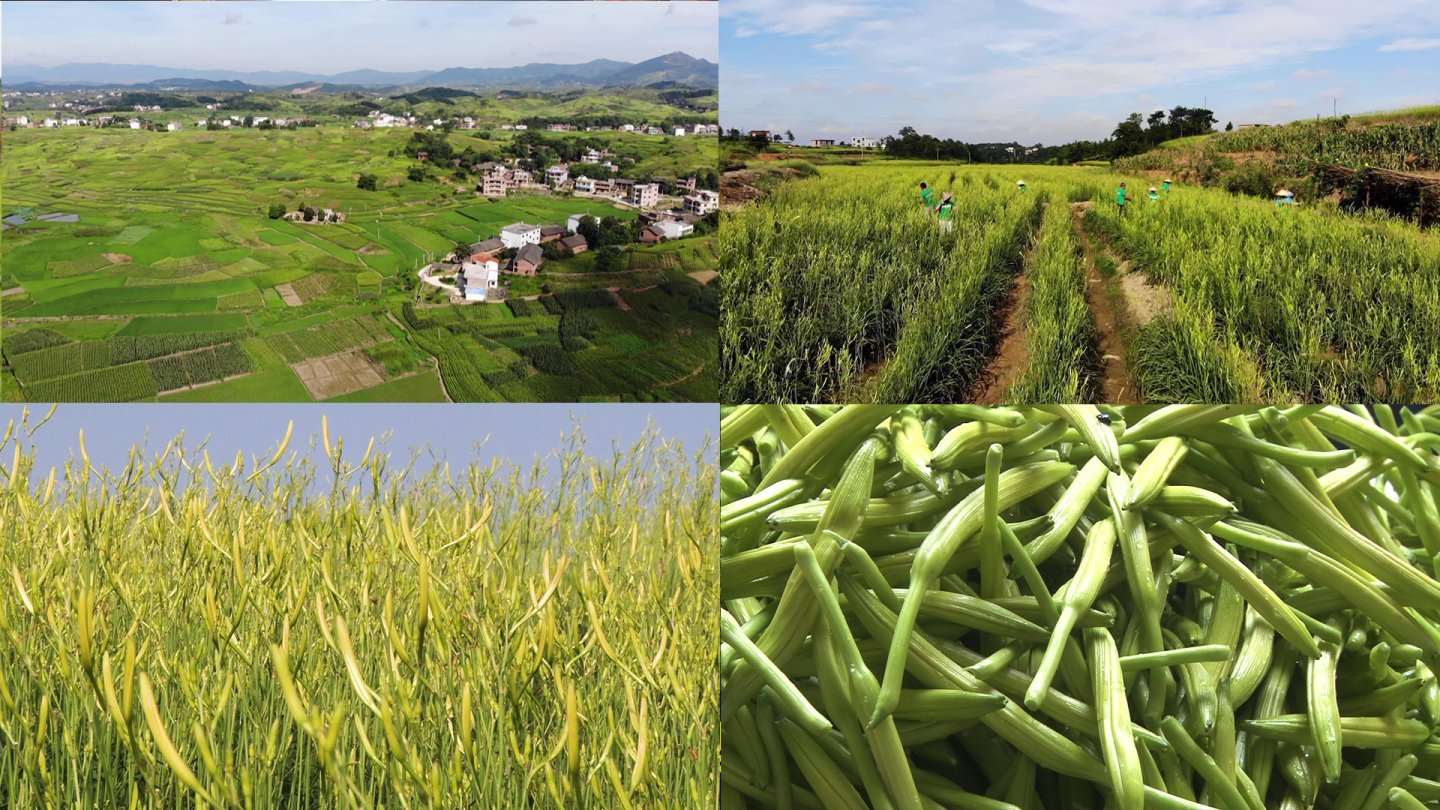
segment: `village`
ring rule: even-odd
[[[517,222],[502,227],[499,236],[467,246],[458,246],[450,261],[433,262],[419,270],[419,280],[448,294],[448,304],[504,303],[509,289],[499,284],[503,273],[534,277],[546,261],[546,245],[552,245],[551,254],[566,258],[589,251],[602,238],[611,250],[623,250],[627,245],[615,245],[615,226],[601,231],[601,220],[587,214],[572,214],[564,226]],[[613,190],[606,192],[607,202],[631,205],[641,209],[637,218],[638,236],[634,244],[659,244],[696,234],[696,222],[719,210],[719,194],[715,191],[695,188],[696,178],[692,176],[675,184],[688,192],[679,198],[680,205],[660,209],[660,177],[646,184],[622,180],[624,191]],[[506,190],[531,182],[526,171],[506,168],[501,164],[489,164],[484,177],[506,185]],[[547,174],[554,173],[557,189],[566,182],[561,176],[566,167],[551,167]]]

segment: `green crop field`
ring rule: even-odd
[[[466,448],[476,430],[509,428],[504,417],[482,424],[456,417],[453,448],[424,458],[385,448],[389,434],[341,436],[327,420],[288,430],[259,456],[183,433],[133,445],[124,470],[91,461],[85,438],[107,434],[106,415],[94,412],[82,425],[76,462],[46,470],[44,409],[18,414],[1,444],[12,480],[0,505],[5,666],[0,668],[1,792],[7,810],[58,808],[366,808],[715,809],[720,783],[718,628],[711,614],[718,595],[716,445],[687,446],[652,426],[596,455],[575,422],[552,449],[524,461]],[[168,432],[161,409],[150,409],[155,428]]]
[[[1218,190],[1179,185],[1155,203],[1144,198],[1149,179],[1070,167],[969,167],[913,163],[821,168],[819,177],[780,184],[761,201],[727,215],[721,231],[722,401],[1165,401],[1233,402],[1360,401],[1429,402],[1440,396],[1440,234],[1379,214],[1355,215],[1326,202],[1292,209]],[[957,198],[955,232],[944,234],[917,196],[922,181]],[[1133,197],[1123,217],[1114,200],[1119,181],[1127,180]]]
[[[594,255],[555,260],[536,277],[505,276],[514,304],[419,310],[435,323],[417,329],[403,317],[404,304],[428,300],[434,289],[417,281],[415,269],[447,256],[456,245],[491,238],[512,221],[563,225],[571,213],[634,220],[634,208],[539,190],[492,202],[455,190],[453,184],[406,179],[416,161],[403,154],[411,132],[327,126],[306,129],[158,132],[86,128],[10,131],[2,169],[6,213],[19,208],[78,214],[79,222],[24,223],[0,237],[5,289],[18,291],[4,298],[3,396],[7,401],[49,398],[112,399],[306,400],[306,390],[288,364],[393,339],[406,348],[387,362],[385,382],[343,397],[379,401],[391,395],[417,400],[477,398],[487,400],[575,400],[582,396],[685,401],[716,387],[717,297],[711,278],[691,275],[715,265],[714,238],[696,237],[663,247],[675,260],[653,258],[658,248],[635,246],[623,265],[643,272],[593,273]],[[11,341],[32,331],[49,331],[79,344],[101,343],[113,337],[241,332],[245,352],[145,357],[137,367],[120,362],[33,372],[50,354],[27,357]],[[634,159],[632,170],[674,175],[714,169],[715,138],[662,138],[602,132],[554,134],[546,137],[586,136]],[[603,288],[638,289],[667,284],[668,305],[599,322],[577,314],[562,331],[562,305],[543,298],[597,289],[610,307],[615,301]],[[678,361],[623,368],[579,364],[568,358],[615,334],[650,335],[655,354],[676,346]],[[480,341],[528,339],[548,346],[509,358],[489,384],[479,374],[495,350]],[[335,209],[348,217],[344,223],[311,224],[269,218],[271,204]],[[453,145],[493,151],[514,137],[511,133],[454,132]],[[327,322],[359,316],[387,331],[358,341]],[[411,376],[417,356],[439,367],[434,387]],[[271,335],[326,324],[306,346]],[[359,174],[376,174],[378,191],[356,188]]]

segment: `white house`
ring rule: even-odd
[[[62,120],[62,126],[79,126],[84,124],[85,122],[80,119],[71,117],[73,118],[66,118]]]
[[[539,245],[541,237],[541,227],[521,222],[509,225],[503,227],[500,237],[505,248],[517,249],[527,244]]]
[[[208,122],[207,119],[201,119],[197,121],[197,126],[202,127],[208,126]]]
[[[875,138],[864,136],[860,136],[852,138],[852,145],[856,147],[865,148],[874,148],[878,146],[878,142]]]
[[[467,301],[486,301],[488,295],[498,288],[499,270],[499,263],[495,258],[474,256],[462,263],[461,273],[457,274],[457,284]]]
[[[657,205],[660,189],[659,185],[654,183],[643,184],[638,183],[633,186],[629,200],[632,205],[643,207],[653,206]]]
[[[581,159],[582,162],[588,164],[598,164],[602,158],[601,153],[591,147],[586,152]]]
[[[27,116],[19,116],[16,123],[20,126],[29,126],[30,122]]]
[[[518,124],[514,126],[515,131],[524,131],[528,130],[528,125]]]
[[[227,128],[231,127],[233,122],[229,120],[223,120],[219,122],[222,127]]]
[[[572,233],[578,233],[578,228],[583,218],[590,215],[586,214],[576,214],[568,217],[566,227],[568,232]]]
[[[547,183],[554,187],[558,187],[564,184],[569,178],[568,167],[563,165],[555,165],[547,169],[545,174]]]
[[[595,180],[582,175],[576,178],[574,182],[574,192],[581,193],[593,194],[595,190]]]
[[[676,239],[691,234],[694,230],[694,226],[691,224],[670,220],[654,223],[652,227],[658,227],[663,233],[666,239]]]
[[[664,135],[663,131],[659,127],[651,126],[646,128],[646,134],[653,135]]]
[[[138,130],[142,129],[142,122],[137,119],[132,119],[129,121],[129,125],[132,130]]]
[[[53,128],[58,126],[58,123],[57,119],[50,118],[46,118],[43,122],[43,126],[47,128]]]
[[[635,132],[635,126],[631,124],[624,124],[619,128],[623,131],[628,132]]]
[[[682,126],[676,126],[673,133],[675,137],[681,137],[686,135],[687,133],[686,127]]]
[[[283,118],[277,118],[274,122],[276,126],[284,126],[288,123],[287,119]]]
[[[181,123],[172,121],[167,123],[166,127],[167,131],[177,131],[182,129]]]
[[[258,126],[260,124],[270,120],[268,117],[253,117],[253,123]]]
[[[683,200],[685,212],[699,216],[703,216],[719,209],[719,195],[717,191],[701,190],[694,194],[685,196]]]

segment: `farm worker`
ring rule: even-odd
[[[1122,182],[1117,191],[1117,203],[1120,212],[1123,216],[1127,200],[1126,183]]]
[[[920,185],[920,194],[923,206],[927,209],[931,207],[930,203],[931,203],[933,192],[926,183],[922,182]]]
[[[1155,187],[1151,186],[1148,192],[1148,199],[1153,202],[1159,200],[1159,195]]]
[[[1283,188],[1276,192],[1275,203],[1276,207],[1286,207],[1296,205],[1293,193]]]
[[[1162,190],[1167,194],[1169,193],[1171,184],[1171,180],[1165,179],[1162,184]]]
[[[1025,181],[1021,180],[1017,180],[1017,186],[1019,191],[1023,193],[1026,189]]]
[[[942,233],[951,233],[953,226],[952,216],[954,206],[951,192],[944,192],[941,202],[936,208]]]

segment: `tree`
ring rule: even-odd
[[[373,174],[360,174],[357,184],[358,189],[376,191],[376,176]]]
[[[1233,122],[1227,122],[1225,129],[1226,132],[1229,132],[1233,130]]]
[[[451,261],[458,263],[463,261],[471,255],[470,245],[463,242],[457,242],[451,252]]]
[[[303,216],[304,222],[312,222],[315,218],[316,212],[314,208],[308,206],[304,208]]]
[[[269,205],[268,216],[272,219],[278,219],[284,216],[285,212],[285,206],[279,202],[275,202]]]
[[[411,168],[408,173],[408,179],[413,182],[421,182],[425,180],[426,176],[424,170],[418,167],[416,168]]]
[[[582,216],[577,226],[577,233],[585,237],[589,245],[599,247],[601,234],[600,223],[592,216],[586,215]]]
[[[253,116],[246,116],[243,121],[243,127],[249,128],[253,126],[254,121]]]
[[[607,246],[602,248],[597,252],[594,265],[597,272],[610,273],[623,269],[623,255],[617,246]]]
[[[795,140],[795,137],[792,131],[787,129],[785,133],[785,136],[788,141],[793,144]]]

